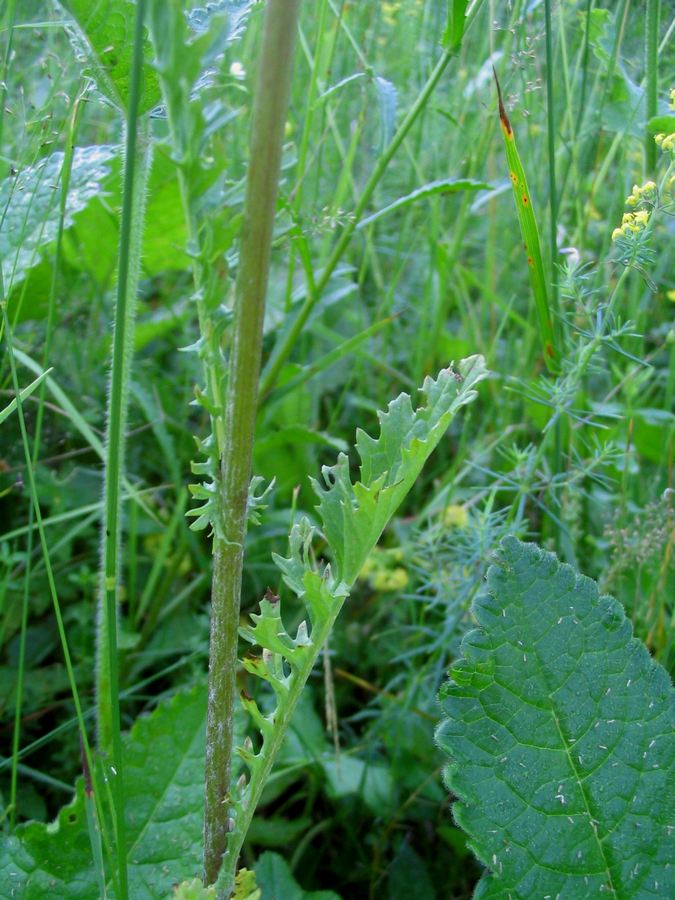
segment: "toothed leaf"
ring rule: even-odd
[[[427,459],[438,444],[458,409],[470,402],[476,396],[475,385],[487,376],[483,358],[475,355],[460,362],[458,374],[449,369],[442,370],[436,381],[427,377],[422,388],[425,403],[414,411],[408,395],[402,394],[390,404],[387,411],[379,414],[380,435],[376,440],[359,429],[357,433],[356,448],[360,457],[360,481],[352,485],[347,457],[341,453],[335,466],[323,468],[325,487],[315,481],[314,486],[320,500],[317,508],[323,522],[323,528],[337,566],[338,579],[352,585],[366,558],[377,542],[383,530],[412,486]]]
[[[488,595],[477,600],[474,611],[480,627],[466,636],[462,645],[463,658],[454,665],[440,698],[447,718],[437,730],[438,743],[452,758],[445,775],[449,789],[459,798],[452,808],[457,822],[469,834],[473,851],[488,868],[479,885],[476,897],[592,897],[605,892],[614,897],[675,897],[675,880],[668,820],[672,818],[672,772],[675,759],[673,732],[673,692],[666,671],[651,659],[645,647],[636,639],[618,601],[599,594],[597,585],[544,551],[510,537],[503,540],[497,564],[488,573]]]

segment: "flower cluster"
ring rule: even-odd
[[[647,226],[649,219],[649,212],[646,210],[639,210],[636,212],[630,212],[623,215],[621,227],[613,229],[612,236],[612,242],[622,237],[630,238],[641,233]]]
[[[401,548],[385,549],[375,548],[367,558],[359,574],[360,578],[367,580],[373,590],[380,592],[388,592],[401,591],[408,585],[409,577],[407,570],[402,566],[397,564],[403,561],[403,552]]]
[[[466,527],[468,523],[468,513],[465,507],[460,505],[452,504],[445,507],[441,512],[441,523],[447,528],[455,527],[462,528]]]
[[[634,185],[631,193],[626,200],[626,205],[630,207],[634,207],[644,203],[653,205],[656,200],[657,192],[656,184],[652,181],[647,181],[643,186]]]
[[[675,153],[675,132],[668,134],[660,133],[655,136],[655,143],[660,147],[663,152]]]

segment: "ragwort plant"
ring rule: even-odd
[[[51,834],[39,823],[20,827],[0,858],[0,877],[27,896],[165,896],[184,878],[178,896],[295,896],[299,889],[277,856],[263,854],[255,870],[234,874],[305,685],[363,565],[457,410],[473,399],[475,385],[485,376],[478,356],[425,379],[420,407],[403,394],[380,415],[380,437],[356,432],[360,468],[356,480],[345,455],[314,485],[319,503],[314,519],[293,515],[289,555],[274,557],[284,587],[269,591],[241,633],[263,655],[249,654],[236,664],[246,521],[258,518],[273,495],[249,477],[258,392],[261,416],[381,332],[390,349],[407,343],[389,307],[401,269],[388,285],[377,230],[386,218],[428,203],[434,213],[428,227],[436,242],[439,201],[460,191],[456,235],[433,250],[444,264],[427,280],[410,376],[379,367],[389,394],[393,376],[414,386],[439,357],[445,357],[444,323],[450,307],[444,289],[475,346],[499,361],[503,325],[496,327],[490,306],[523,331],[526,349],[513,381],[527,416],[535,406],[544,413],[537,442],[512,447],[483,434],[474,447],[467,427],[458,441],[481,496],[489,498],[475,530],[459,528],[451,541],[422,523],[406,568],[417,569],[418,591],[412,602],[423,611],[410,625],[404,623],[392,665],[409,666],[428,647],[421,695],[434,692],[468,620],[486,562],[493,560],[489,597],[475,600],[472,609],[481,629],[467,637],[443,695],[445,715],[438,742],[452,758],[447,781],[457,796],[456,817],[486,869],[478,894],[528,896],[606,890],[619,897],[670,891],[663,809],[664,777],[673,754],[664,725],[670,703],[666,676],[631,638],[619,606],[549,555],[506,539],[495,559],[497,535],[524,532],[536,521],[568,560],[585,554],[583,507],[609,488],[622,456],[610,442],[586,438],[602,422],[614,389],[608,358],[640,366],[639,329],[618,316],[619,301],[634,298],[656,262],[649,244],[671,182],[653,171],[655,142],[645,159],[653,180],[630,193],[634,200],[614,242],[623,269],[609,295],[598,290],[605,268],[571,264],[560,270],[556,224],[565,222],[565,177],[579,174],[601,140],[596,127],[583,131],[584,103],[568,127],[575,140],[567,173],[548,159],[550,252],[538,251],[534,312],[525,318],[493,283],[489,291],[499,242],[493,227],[485,244],[487,302],[473,309],[477,278],[460,253],[492,137],[482,122],[468,177],[435,179],[420,187],[420,145],[410,154],[410,129],[427,118],[429,99],[482,4],[449,3],[443,50],[432,73],[397,129],[393,112],[397,93],[385,78],[368,68],[364,51],[333,3],[321,2],[314,55],[302,30],[300,49],[309,64],[308,110],[299,139],[299,182],[281,192],[280,215],[272,235],[296,4],[268,3],[246,185],[228,174],[229,127],[237,115],[220,98],[230,40],[241,37],[250,3],[209,5],[186,16],[181,2],[113,3],[135,40],[122,42],[104,5],[68,3],[98,87],[127,121],[119,277],[105,477],[108,477],[97,700],[101,754],[88,752],[83,714],[84,778]],[[146,501],[123,474],[125,396],[128,395],[139,252],[151,159],[175,168],[191,272],[191,308],[199,320],[199,340],[191,347],[203,382],[194,405],[209,420],[192,471],[202,480],[191,489],[201,505],[190,514],[214,542],[211,684],[165,702],[123,736],[116,688],[121,493],[132,500],[131,525]],[[340,297],[351,271],[344,263],[354,236],[363,235],[363,257],[355,265],[360,286],[374,281],[383,298],[377,314],[388,314],[331,350],[294,369],[292,360],[331,290]],[[609,109],[622,39],[622,12],[612,34],[605,11],[588,9],[576,65],[597,126],[605,104]],[[381,111],[380,154],[359,184],[356,149],[367,130],[364,107],[348,144],[341,144],[331,103],[355,84],[376,92]],[[257,389],[270,242],[292,237],[282,326]],[[312,185],[312,128],[334,135],[343,172],[329,206],[306,224]],[[564,30],[553,40],[550,4],[545,4],[549,155],[556,154],[553,111],[565,105],[551,78],[557,51],[565,72],[563,91],[571,90]],[[415,180],[371,215],[375,188],[400,148],[411,155],[415,155]],[[332,42],[343,29],[360,54],[365,69],[323,91],[334,56]],[[512,110],[501,118],[518,186],[531,211],[527,142],[510,146]],[[152,597],[163,563],[154,564],[133,617],[151,631],[161,613]],[[668,649],[666,603],[650,601],[649,645]],[[41,386],[53,388],[51,372],[22,390],[13,366],[13,394],[27,448],[22,405]],[[503,43],[505,54],[531,21],[525,8],[513,5]],[[646,75],[654,114],[656,16],[651,8]],[[177,501],[157,557],[165,561],[184,510]],[[469,495],[453,468],[437,475],[441,490]],[[250,676],[241,695],[247,721],[235,709],[235,673],[238,666]],[[404,590],[398,565],[386,584],[371,575],[373,590]],[[526,36],[517,65],[533,66],[537,37]],[[550,375],[538,376],[555,332],[555,365]],[[31,486],[46,566],[48,554],[35,484]],[[463,117],[475,102],[475,84],[457,101]],[[374,871],[370,891],[399,889]],[[579,215],[578,251],[585,261],[586,219]],[[587,84],[589,53],[601,61],[592,87]],[[416,230],[414,214],[401,230],[397,248]],[[499,417],[502,386],[486,383]],[[192,880],[204,851],[205,890]],[[535,220],[520,225],[546,249]],[[299,293],[294,285],[299,271],[308,283]],[[665,131],[658,143],[668,153],[671,143]],[[206,780],[206,827],[200,838]]]

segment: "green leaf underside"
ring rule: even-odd
[[[206,689],[200,686],[162,704],[149,716],[140,717],[124,740],[130,898],[153,900],[171,895],[173,885],[200,873],[202,856],[204,733],[206,710]],[[50,824],[32,822],[17,828],[15,835],[6,839],[0,851],[0,896],[20,897],[24,900],[72,900],[97,900],[99,893],[87,827],[83,782],[79,779],[73,802],[62,809],[56,821]],[[107,886],[109,898],[115,896],[109,881]]]
[[[7,288],[17,285],[42,258],[42,249],[55,240],[58,232],[60,179],[65,154],[59,151],[22,170],[18,175],[9,177],[0,183],[0,259],[4,281]],[[102,196],[104,190],[104,181],[110,173],[112,161],[119,155],[119,148],[110,144],[75,148],[65,212],[64,228],[72,225],[74,215],[84,209],[94,197]]]
[[[675,760],[672,726],[672,688],[666,671],[651,659],[645,647],[636,639],[619,603],[599,593],[597,585],[544,551],[510,537],[503,540],[497,564],[488,571],[488,594],[477,601],[473,609],[480,628],[468,634],[462,644],[463,658],[452,667],[451,678],[440,692],[445,719],[439,727],[436,741],[452,757],[445,776],[449,788],[459,799],[452,808],[458,824],[468,833],[473,851],[488,868],[477,889],[476,897],[522,898],[541,897],[675,897],[670,830],[666,821],[673,811],[669,773]]]

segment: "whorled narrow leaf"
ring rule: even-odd
[[[462,641],[463,657],[450,670],[451,679],[440,691],[445,718],[437,732],[438,745],[452,757],[445,775],[449,789],[459,798],[452,809],[457,822],[469,835],[471,848],[488,868],[477,889],[476,897],[675,897],[675,869],[672,865],[672,772],[675,761],[673,730],[673,691],[667,674],[635,637],[618,601],[599,594],[597,584],[538,548],[509,537],[503,540],[496,563],[488,572],[488,594],[476,601],[473,611],[480,626]]]
[[[557,344],[545,277],[538,230],[526,177],[516,146],[514,131],[503,104],[500,85],[496,73],[493,69],[498,94],[499,114],[514,197],[535,304],[539,332],[546,365],[551,372],[559,371],[560,352]]]

